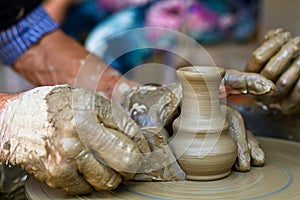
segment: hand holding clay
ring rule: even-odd
[[[253,52],[251,57],[248,62],[246,67],[246,71],[251,72],[259,73],[269,79],[273,81],[276,85],[276,90],[271,98],[260,99],[269,104],[276,103],[275,105],[285,114],[292,114],[300,112],[300,58],[299,54],[300,50],[300,36],[292,38],[291,34],[281,29],[270,30],[265,36],[265,39],[261,45]]]
[[[236,164],[236,168],[240,171],[250,171],[251,165],[256,166],[263,166],[265,162],[265,155],[263,151],[259,146],[258,142],[255,138],[253,134],[249,131],[245,129],[244,122],[243,118],[239,112],[230,106],[222,105],[227,107],[222,110],[226,110],[226,117],[230,125],[228,133],[236,142],[238,147],[238,156]],[[245,94],[249,93],[255,95],[270,95],[275,91],[275,86],[272,81],[259,74],[255,73],[240,72],[232,69],[227,69],[223,79],[223,85],[225,85],[227,94]],[[221,86],[220,91],[222,93],[223,89]],[[220,96],[224,98],[224,95]]]
[[[16,96],[8,101],[0,113],[0,131],[1,135],[0,146],[0,157],[3,162],[21,167],[41,181],[46,182],[50,187],[61,188],[72,194],[89,194],[93,189],[100,190],[111,190],[117,187],[123,178],[128,179],[132,178],[141,165],[142,153],[150,151],[148,145],[143,136],[139,131],[139,127],[124,113],[118,110],[118,115],[114,115],[113,108],[110,102],[101,96],[86,89],[72,88],[65,85],[57,86],[39,87]],[[87,144],[89,150],[82,144]]]
[[[170,126],[176,115],[179,111],[178,109],[180,101],[172,91],[170,88],[156,84],[149,84],[133,88],[125,93],[124,94],[121,103],[128,115],[141,127],[141,129],[144,135],[148,140],[151,151],[150,157],[142,162],[142,166],[139,171],[139,173],[133,178],[136,180],[148,181],[157,180],[184,180],[185,175],[177,163],[172,151],[168,145],[170,137],[166,129],[170,128]],[[172,85],[176,89],[182,89],[177,85]]]
[[[146,127],[157,128],[156,135],[162,135],[162,129],[167,129],[170,134],[172,132],[169,126],[178,115],[180,111],[179,107],[182,97],[182,89],[179,83],[167,86],[155,85],[147,85],[132,89],[133,90],[127,92],[123,97],[122,105],[129,115],[142,127]],[[243,119],[239,112],[233,109],[228,107],[226,115],[230,125],[229,134],[236,142],[238,147],[238,157],[236,165],[236,168],[241,171],[249,171],[251,167],[251,159],[254,166],[263,166],[265,158],[264,152],[260,148],[254,136],[250,139],[245,128]],[[234,71],[232,69],[224,78],[228,85],[233,87],[237,90],[249,91],[256,94],[264,94],[270,92],[274,87],[273,83],[262,76],[253,74]],[[182,171],[176,162],[172,165],[167,167],[162,170],[152,173],[144,174],[144,176],[139,176],[140,180],[148,180],[150,175],[154,176],[154,180],[169,180],[182,179]],[[152,139],[155,146],[165,150],[170,137],[164,135],[156,140]],[[265,83],[269,86],[266,87],[260,84],[253,84],[252,78],[258,78],[258,83]],[[163,154],[168,155],[168,159],[170,160],[174,159],[172,154]],[[238,77],[233,75],[242,75],[239,79]]]
[[[265,155],[263,151],[259,146],[259,144],[254,135],[249,131],[245,129],[243,117],[241,115],[237,110],[231,107],[226,105],[221,105],[227,107],[221,110],[226,110],[226,117],[230,125],[229,126],[228,134],[236,141],[238,148],[238,156],[237,161],[235,165],[236,169],[240,171],[249,171],[251,167],[251,165],[254,166],[263,166],[265,162]]]
[[[220,97],[222,98],[229,95],[230,94],[247,94],[249,93],[255,95],[270,95],[274,92],[275,88],[275,86],[272,81],[269,80],[260,74],[254,73],[241,72],[236,70],[231,69],[227,69],[225,74],[223,78],[223,84],[221,84],[220,89]],[[225,86],[225,89],[221,88]],[[225,92],[226,94],[223,93]]]

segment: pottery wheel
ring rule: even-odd
[[[32,177],[28,178],[26,184],[26,194],[29,200],[48,199],[137,199],[160,199],[164,200],[179,199],[242,199],[246,200],[255,199],[300,199],[300,154],[300,143],[268,138],[258,138],[267,156],[266,165],[260,168],[252,168],[250,172],[244,173],[234,171],[227,177],[223,179],[215,181],[186,181],[164,182],[133,182],[122,185],[115,191],[111,192],[95,192],[88,196],[70,196],[59,189],[53,189],[38,181]]]

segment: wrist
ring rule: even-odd
[[[62,84],[66,84],[73,85],[78,71],[80,67],[83,60],[88,56],[89,52],[85,49],[76,41],[70,37],[68,37],[61,29],[57,29],[42,37],[36,44],[31,47],[20,57],[16,61],[13,66],[13,69],[20,74],[34,85],[39,86]]]
[[[2,95],[2,100],[7,99],[3,107],[0,111],[0,161],[13,165],[22,165],[28,155],[33,159],[36,154],[45,155],[45,151],[38,151],[40,146],[45,146],[45,139],[47,136],[49,130],[53,130],[48,119],[48,108],[46,100],[46,96],[52,91],[55,86],[50,86],[46,87],[38,87],[20,94],[9,96]],[[29,147],[36,150],[31,152],[28,149]]]
[[[16,24],[0,32],[0,57],[3,62],[8,65],[12,65],[16,60],[18,58],[26,52],[29,47],[38,42],[41,37],[46,34],[58,28],[58,24],[50,17],[42,6],[39,6],[30,13],[23,18]]]

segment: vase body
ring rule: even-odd
[[[222,68],[216,67],[185,67],[177,70],[177,76],[182,86],[183,96],[180,116],[174,120],[173,125],[174,136],[171,145],[178,162],[186,174],[187,180],[215,180],[225,177],[230,174],[231,168],[235,162],[237,155],[237,147],[235,142],[227,133],[229,126],[224,114],[220,111],[219,90],[220,83],[226,71]]]

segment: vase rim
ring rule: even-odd
[[[215,66],[188,66],[180,68],[177,71],[181,73],[196,74],[218,74],[222,77],[223,77],[225,73],[225,69],[221,67]]]

